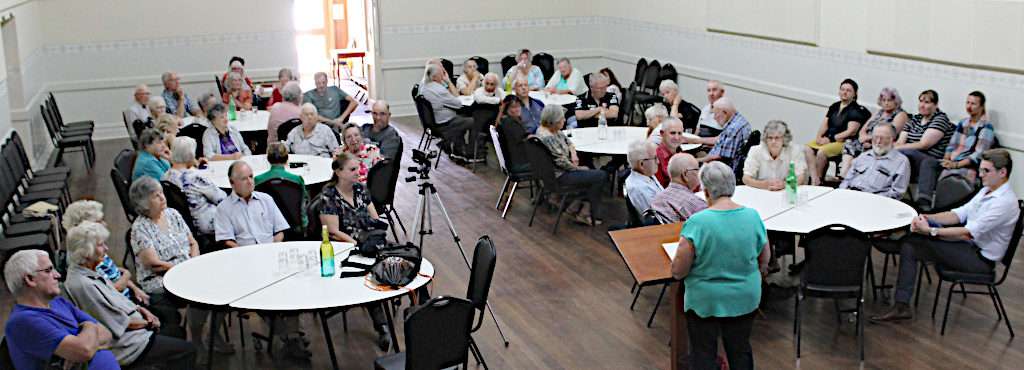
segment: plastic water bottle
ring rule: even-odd
[[[795,165],[792,160],[789,164],[788,174],[785,179],[785,190],[788,204],[793,205],[797,204],[798,198],[798,183],[797,178],[795,172]]]
[[[335,271],[334,254],[333,246],[329,240],[327,226],[322,226],[322,241],[320,249],[321,277],[332,277]]]
[[[603,110],[599,113],[598,124],[598,137],[600,140],[604,140],[608,138],[608,126],[607,119]]]
[[[229,121],[233,121],[237,120],[237,107],[234,100],[233,96],[229,98],[228,111],[228,117]]]

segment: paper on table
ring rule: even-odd
[[[670,260],[674,260],[679,244],[678,242],[672,242],[670,243],[663,243],[663,245],[662,246],[668,256]]]

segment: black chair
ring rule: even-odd
[[[415,84],[413,84],[413,86],[411,90],[411,97],[415,99],[415,97],[419,95],[419,89],[420,85],[417,83]]]
[[[126,112],[122,112],[122,117],[124,125],[128,134],[129,139],[133,149],[138,150],[139,146],[138,139],[133,128],[132,123],[128,121],[128,117]]]
[[[623,98],[620,104],[619,117],[619,121],[622,125],[627,126],[631,125],[635,111],[636,97],[636,86],[635,82],[630,84],[629,88],[623,92]],[[637,126],[642,126],[646,125],[646,122],[640,122]]]
[[[645,71],[648,65],[646,58],[641,57],[637,62],[635,70],[633,82],[638,86],[639,86],[643,83],[643,79]]]
[[[940,335],[944,335],[949,313],[949,309],[952,296],[955,286],[960,285],[960,291],[966,299],[966,294],[974,294],[989,295],[996,310],[998,320],[1004,320],[1012,339],[1015,335],[1006,310],[997,288],[1006,280],[1008,273],[1024,229],[1024,201],[1018,199],[1018,206],[1020,211],[1005,253],[1001,261],[1003,268],[1002,274],[997,278],[995,268],[991,272],[979,274],[957,271],[938,263],[933,266],[939,277],[931,316],[934,317],[942,286],[942,282],[946,281],[951,283],[948,291]],[[987,287],[986,291],[967,291],[964,285],[978,285]]]
[[[800,358],[801,332],[801,301],[807,297],[832,298],[835,303],[837,323],[841,324],[840,312],[855,312],[857,323],[857,332],[860,356],[860,361],[864,360],[863,307],[863,295],[865,276],[871,248],[871,242],[865,234],[855,229],[842,225],[832,224],[813,231],[805,238],[805,258],[798,291],[795,297],[794,333],[796,337],[796,357]],[[840,310],[838,299],[856,299],[856,308],[851,310]]]
[[[56,99],[51,91],[48,95],[47,102],[54,113],[58,123],[62,129],[83,129],[88,128],[90,131],[94,128],[95,124],[93,120],[86,120],[70,122],[65,122],[57,104]]]
[[[277,129],[277,134],[278,139],[283,141],[287,139],[288,134],[296,127],[300,126],[302,124],[301,120],[297,118],[293,118],[286,121],[280,124]]]
[[[492,125],[488,126],[499,164],[500,170],[506,175],[506,179],[501,189],[495,208],[500,209],[501,202],[507,192],[509,194],[504,207],[501,217],[505,219],[516,190],[521,182],[533,182],[530,170],[522,171],[514,171],[510,170],[509,164],[520,163],[523,158],[518,158],[514,159],[509,157],[508,153],[504,150],[506,143],[504,135]],[[513,165],[511,168],[520,168],[523,166],[517,166]],[[532,194],[532,185],[531,187],[531,196]]]
[[[136,157],[136,151],[129,149],[123,149],[115,156],[114,163],[114,169],[118,171],[119,175],[130,183]]]
[[[371,198],[378,215],[387,219],[390,228],[396,241],[399,241],[395,225],[395,220],[405,233],[406,231],[397,211],[394,207],[394,201],[399,174],[401,169],[401,160],[405,144],[400,142],[397,157],[388,161],[383,161],[370,168],[367,178],[367,186],[370,192]]]
[[[496,247],[489,236],[485,235],[479,238],[475,247],[472,261],[471,270],[466,298],[472,303],[477,312],[475,322],[470,332],[476,332],[481,328],[484,318],[491,284],[496,264]],[[488,368],[480,350],[470,335],[470,349],[479,364],[483,364],[485,369]]]
[[[422,126],[423,130],[417,149],[425,151],[435,139],[442,140],[441,132],[438,124],[435,119],[432,104],[424,97],[420,95],[414,98],[415,103],[418,116]],[[436,159],[435,168],[437,167],[441,156],[439,154]]]
[[[192,214],[189,206],[187,197],[179,187],[169,181],[163,180],[165,181],[160,181],[166,201],[167,207],[174,209],[178,212],[189,227],[193,234],[195,234],[196,227],[195,220]]]
[[[378,370],[423,369],[441,369],[461,365],[466,368],[471,340],[470,333],[472,326],[474,305],[470,301],[458,298],[442,296],[431,299],[422,305],[412,309],[406,319],[404,327],[406,351],[378,358],[374,361],[374,368]]]
[[[40,106],[41,113],[51,141],[56,151],[56,159],[54,163],[61,164],[64,153],[70,149],[78,149],[75,151],[81,151],[88,170],[91,170],[93,162],[95,158],[91,134],[78,131],[64,132],[59,129],[56,125],[55,118],[49,108],[48,109],[45,104]]]
[[[659,93],[659,80],[661,68],[660,62],[656,60],[652,60],[647,66],[644,71],[641,82],[637,84],[636,102],[641,106],[641,111],[646,110],[646,108],[663,100]]]
[[[215,75],[215,79],[216,85],[220,94],[223,95],[226,91],[224,86],[219,76]]]
[[[658,83],[665,80],[670,80],[674,82],[678,82],[678,74],[674,66],[670,63],[665,63],[662,67],[658,79]]]
[[[137,216],[131,203],[128,194],[128,190],[130,186],[128,180],[122,177],[116,169],[112,169],[110,175],[113,184],[119,200],[125,213],[127,219],[130,223],[134,221]]]
[[[11,130],[11,135],[9,139],[14,146],[16,147],[18,156],[19,156],[22,162],[32,173],[33,177],[44,177],[53,179],[54,178],[60,178],[65,182],[70,175],[70,169],[67,167],[57,166],[33,171],[25,148],[20,136],[16,130]]]
[[[516,58],[516,54],[508,54],[501,59],[501,75],[506,74],[511,68],[517,64]]]
[[[569,200],[581,197],[585,189],[582,189],[560,185],[555,175],[555,169],[552,155],[544,144],[537,137],[533,137],[527,140],[526,146],[527,158],[530,164],[532,176],[536,180],[540,180],[541,187],[536,198],[535,203],[528,226],[532,226],[537,210],[541,203],[545,202],[546,198],[549,194],[561,195],[561,199],[556,218],[553,227],[553,233],[557,233],[557,231],[561,216],[568,204]]]
[[[454,84],[456,81],[456,76],[454,73],[454,63],[449,60],[445,58],[440,58],[440,62],[442,66],[449,76],[450,82]]]
[[[734,172],[736,179],[738,185],[742,184],[743,168],[746,158],[751,148],[756,145],[759,145],[761,140],[761,134],[759,130],[753,130],[743,144],[737,157],[730,159],[729,164],[737,164],[734,167]]]
[[[928,212],[933,213],[938,213],[951,210],[967,203],[977,192],[980,188],[973,185],[960,175],[943,177],[936,183],[934,193],[934,199]]]
[[[555,72],[554,57],[546,52],[541,52],[534,55],[532,59],[532,64],[537,65],[541,70],[544,77],[545,82],[551,79]]]
[[[589,87],[590,83],[590,76],[593,74],[591,73],[587,73],[582,76],[585,83],[585,85]]]
[[[319,218],[323,202],[322,197],[317,196],[311,199],[305,210],[307,217],[307,222],[306,235],[320,235],[322,228],[322,224]]]
[[[9,351],[8,346],[6,342],[6,337],[2,337],[4,338],[0,338],[0,368],[5,369],[15,369],[15,367]]]
[[[468,59],[476,62],[478,72],[482,74],[487,74],[489,71],[489,61],[485,58],[478,56],[474,56]]]
[[[297,183],[279,178],[272,178],[256,186],[255,190],[268,194],[272,197],[283,215],[291,227],[285,234],[285,240],[302,240],[304,235],[302,224],[302,215],[305,208],[305,204],[303,204],[303,187]],[[317,237],[321,234],[317,233],[308,237]]]
[[[177,136],[189,137],[196,141],[195,158],[199,158],[203,157],[203,136],[207,127],[199,123],[192,123],[180,129]]]

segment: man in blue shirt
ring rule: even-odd
[[[174,72],[164,72],[161,77],[164,88],[162,95],[165,101],[166,107],[166,112],[180,117],[184,117],[186,112],[192,116],[201,113],[191,97],[186,94],[180,85],[180,77]]]
[[[63,298],[58,297],[60,290],[57,282],[61,275],[55,270],[46,252],[39,250],[24,250],[16,253],[9,259],[4,269],[4,279],[16,302],[6,324],[5,335],[10,355],[16,369],[48,369],[52,362],[63,368],[69,368],[71,364],[87,364],[90,370],[121,369],[112,351],[107,350],[111,341],[111,333],[88,315]]]

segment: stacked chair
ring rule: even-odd
[[[95,160],[95,151],[92,137],[95,124],[91,121],[81,121],[68,123],[64,122],[52,92],[41,107],[41,113],[52,143],[56,151],[56,165],[62,164],[63,155],[66,150],[73,149],[83,152],[86,167],[90,169]]]

